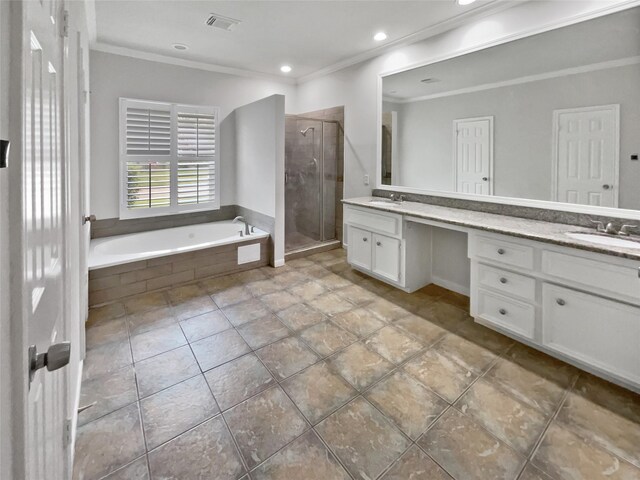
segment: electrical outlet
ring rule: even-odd
[[[370,178],[368,174],[365,174],[364,177],[364,185],[367,185],[367,187],[370,183]]]

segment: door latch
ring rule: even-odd
[[[7,168],[8,166],[9,155],[10,147],[10,142],[7,140],[0,140],[0,168]]]
[[[45,353],[38,353],[35,345],[30,346],[28,350],[30,371],[30,380],[31,382],[36,371],[44,367],[46,367],[48,371],[53,371],[61,368],[67,365],[70,359],[71,343],[67,341],[51,345]]]

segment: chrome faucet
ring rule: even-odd
[[[391,193],[390,196],[390,198],[392,201],[401,203],[404,202],[406,197],[403,195],[397,195],[393,193]]]
[[[631,230],[638,228],[638,225],[629,225],[627,224],[623,225],[618,229],[616,225],[612,222],[608,222],[605,227],[604,222],[588,219],[596,226],[596,230],[599,232],[611,235],[629,236]]]
[[[618,233],[618,234],[624,236],[629,236],[630,234],[629,230],[634,230],[640,228],[638,225],[633,225],[625,224],[624,226],[623,224]]]
[[[244,231],[244,235],[248,236],[249,234],[250,236],[250,227],[248,223],[246,222],[245,218],[241,216],[238,216],[233,219],[232,223],[244,222],[244,227],[245,225]]]

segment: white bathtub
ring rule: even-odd
[[[233,223],[229,221],[222,221],[137,233],[94,239],[90,241],[89,262],[89,270],[96,269],[148,259],[165,256],[244,241],[255,238],[256,239],[268,237],[269,234],[257,228],[248,236],[241,236],[240,231],[244,232],[244,223]]]

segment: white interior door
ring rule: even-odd
[[[64,304],[66,266],[65,255],[65,183],[62,79],[63,81],[63,42],[61,32],[62,4],[60,0],[22,2],[23,103],[22,208],[22,292],[23,306],[21,318],[26,340],[24,350],[25,356],[30,346],[36,346],[38,353],[46,352],[52,345],[65,340],[66,330]],[[68,478],[68,470],[65,434],[68,384],[67,367],[48,372],[48,367],[35,370],[30,383],[27,397],[25,427],[26,465],[25,480]],[[48,357],[50,367],[54,357]]]
[[[611,207],[618,207],[619,176],[619,105],[608,105],[573,109],[554,110],[554,134],[552,200],[569,203]]]
[[[493,195],[493,117],[483,117],[454,120],[454,178],[455,191],[465,193],[487,195]]]

